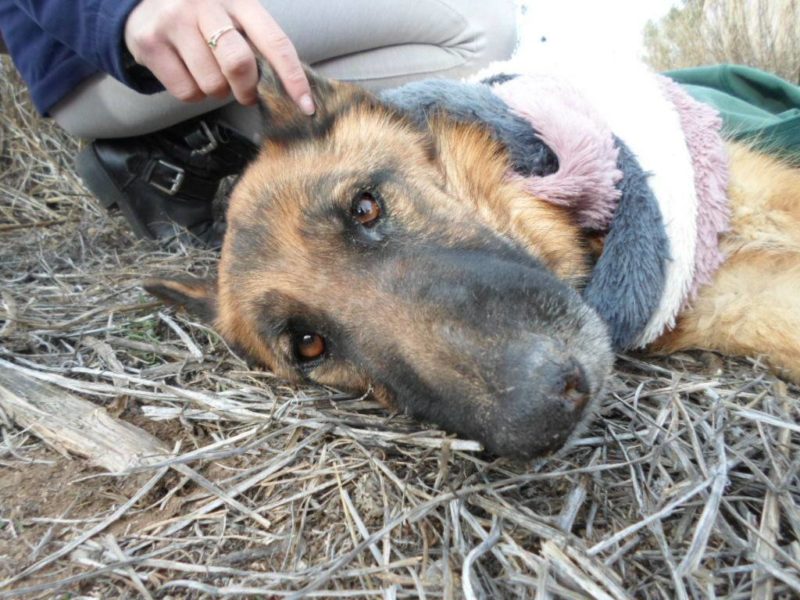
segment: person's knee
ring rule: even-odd
[[[472,67],[481,68],[495,61],[506,60],[510,58],[518,42],[518,3],[514,0],[494,0],[490,2],[483,0],[467,0],[465,1],[455,1],[454,5],[460,9],[468,27],[476,32],[475,42],[470,50],[472,54],[469,58]]]
[[[152,95],[142,95],[126,87],[120,82],[107,75],[100,75],[83,82],[73,92],[50,109],[49,114],[64,131],[75,137],[86,140],[128,137],[144,135],[169,127],[180,122],[211,111],[225,105],[229,100],[210,98],[194,103],[182,103],[165,92]]]
[[[58,105],[49,111],[50,116],[59,126],[64,131],[71,136],[80,139],[87,140],[91,140],[97,137],[94,125],[89,120],[77,118],[77,111],[71,110],[59,110]]]
[[[493,14],[486,32],[486,44],[484,50],[479,59],[483,63],[488,64],[495,61],[509,59],[518,44],[518,3],[514,0],[489,1],[482,4],[491,6]]]

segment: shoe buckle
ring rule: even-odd
[[[199,123],[201,132],[206,139],[206,143],[200,147],[192,150],[192,155],[207,155],[219,147],[219,143],[216,137],[206,122],[201,120]]]
[[[147,182],[157,189],[171,196],[173,196],[178,193],[185,178],[185,170],[178,166],[172,164],[163,160],[158,160],[148,175]],[[158,167],[162,167],[173,173],[164,177],[165,183],[161,183],[153,178]]]

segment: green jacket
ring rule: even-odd
[[[762,150],[779,154],[794,163],[800,164],[800,88],[776,76],[754,68],[737,65],[718,65],[675,70],[664,73],[669,77],[682,84],[693,97],[714,106],[722,115],[724,131],[734,139],[749,141]]]

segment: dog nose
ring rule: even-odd
[[[530,346],[529,354],[518,361],[517,368],[504,372],[509,390],[498,402],[497,420],[499,424],[491,428],[489,449],[499,454],[510,454],[530,457],[549,452],[563,445],[584,417],[584,412],[592,402],[593,396],[591,381],[580,362],[573,356],[561,342],[549,339],[540,339]]]
[[[565,408],[579,414],[583,411],[590,399],[590,389],[585,372],[579,363],[572,357],[563,370],[562,388],[561,397],[565,404]]]
[[[557,414],[564,418],[579,420],[583,411],[592,400],[592,391],[590,381],[582,365],[560,341],[544,338],[540,338],[529,344],[524,353],[520,348],[520,344],[509,345],[504,363],[497,371],[509,392],[506,396],[507,402],[523,412],[530,412],[528,416],[538,413],[539,417],[547,418]]]

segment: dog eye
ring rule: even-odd
[[[363,226],[368,228],[373,226],[377,223],[381,216],[382,210],[380,204],[372,194],[368,192],[361,192],[354,200],[351,209],[351,214],[355,221]]]
[[[325,352],[326,348],[325,339],[317,333],[302,333],[296,335],[293,340],[294,346],[294,352],[298,361],[303,362],[308,362],[320,358]]]

